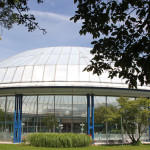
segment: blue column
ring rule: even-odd
[[[20,95],[19,98],[19,107],[18,120],[18,142],[20,143],[21,142],[21,138],[22,124],[22,95]]]
[[[17,140],[17,98],[19,97],[15,96],[15,105],[14,118],[14,131],[13,142],[15,143]]]
[[[92,137],[94,140],[94,95],[92,93],[91,97],[91,101],[93,102],[91,102],[92,106]]]
[[[94,95],[89,95],[88,93],[87,98],[87,134],[91,135],[90,134],[91,129],[92,131],[92,137],[94,140]],[[90,116],[90,109],[91,111],[91,119]],[[91,104],[90,106],[90,102],[91,100]],[[90,107],[91,105],[91,109]],[[91,121],[91,125],[90,123]]]
[[[22,97],[24,97],[20,94],[18,95],[16,95],[15,98],[15,105],[14,120],[14,137],[13,142],[16,143],[20,143],[21,141],[21,136],[22,122]]]
[[[88,93],[87,98],[87,134],[90,134],[90,95]]]

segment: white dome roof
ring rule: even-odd
[[[123,80],[119,78],[109,79],[107,72],[103,73],[99,78],[97,75],[93,75],[92,72],[87,72],[82,70],[89,64],[89,62],[93,56],[90,53],[91,48],[79,47],[49,47],[45,48],[42,48],[31,50],[26,51],[0,62],[0,88],[15,87],[33,87],[56,86],[71,86],[94,87],[100,87],[123,88],[128,88],[128,87]],[[150,89],[148,86],[142,86],[144,87],[139,87],[139,89]]]

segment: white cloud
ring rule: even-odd
[[[68,16],[55,13],[49,12],[35,11],[30,11],[28,12],[35,15],[36,18],[36,16],[44,18],[54,19],[57,20],[70,22],[70,20],[71,16]]]
[[[80,36],[79,31],[81,28],[81,24],[79,23],[73,23],[73,21],[70,21],[70,16],[49,12],[33,11],[28,12],[31,13],[35,15],[35,17],[41,28],[45,28],[47,30],[47,34],[43,35],[42,36],[42,31],[38,30],[38,29],[33,32],[27,32],[27,28],[23,26],[18,25],[20,26],[14,25],[14,27],[10,30],[5,30],[1,40],[0,43],[0,52],[1,50],[0,60],[6,58],[23,51],[26,50],[45,47],[52,46],[82,46],[87,47],[91,46],[90,41],[91,43],[92,39],[90,35],[88,34],[85,36]]]

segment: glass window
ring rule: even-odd
[[[108,77],[109,75],[107,71],[105,71],[99,76],[100,78],[100,80],[102,83],[106,83],[104,82],[108,83],[107,82],[110,83],[111,83],[112,80],[109,78]]]
[[[1,109],[4,113],[5,111],[5,107],[6,97],[0,97],[0,111]]]
[[[87,131],[87,120],[86,122],[87,118],[87,97],[85,96],[73,96],[73,132],[76,133],[86,133]],[[83,126],[80,125],[84,124],[83,125]]]
[[[67,79],[67,65],[57,65],[55,79],[55,81],[66,81]]]
[[[24,114],[28,114],[32,115],[36,114],[37,106],[37,96],[23,96],[22,109],[22,113]]]
[[[54,96],[53,95],[49,96],[51,95],[44,95],[42,96],[38,96],[38,113],[39,115],[42,114],[40,115],[45,114],[54,114]]]
[[[45,66],[44,72],[44,76],[43,81],[54,81],[55,77],[55,65],[51,65],[49,66]]]
[[[61,55],[69,55],[72,48],[73,47],[64,47],[61,53]]]
[[[43,80],[43,76],[44,66],[34,66],[33,72],[32,81],[42,81]]]
[[[17,82],[21,81],[22,76],[24,69],[24,67],[17,67],[14,77],[12,82]]]
[[[7,97],[6,115],[5,126],[5,128],[4,133],[5,131],[5,137],[3,138],[8,139],[12,139],[13,131],[13,127],[14,113],[14,103],[15,97],[14,96],[11,96]]]
[[[77,65],[68,65],[68,72],[67,81],[79,81],[79,66]]]
[[[55,119],[54,110],[54,95],[42,95],[44,96],[40,95],[42,96],[38,96],[38,132],[55,132],[55,127],[59,126],[58,125],[58,122],[56,118]]]
[[[33,59],[33,56],[26,56],[28,57],[22,56],[23,57],[19,57],[21,58],[20,61],[15,62],[17,63],[13,65],[15,65],[19,66],[20,65],[26,65],[29,61]],[[18,58],[16,59],[17,60],[18,60]]]
[[[80,52],[84,54],[85,55],[86,55],[90,54],[90,50],[92,50],[92,48],[79,47]]]
[[[88,61],[85,56],[80,55],[80,58],[79,63],[82,65],[87,65],[88,63]]]
[[[49,59],[47,60],[46,65],[50,65],[48,64],[55,65],[57,63],[59,56],[60,55],[51,55]]]
[[[80,65],[80,79],[79,77],[80,81],[90,81],[90,79],[89,72],[85,71],[82,70],[84,70],[86,66],[82,65]]]
[[[16,68],[8,68],[4,78],[3,81],[3,83],[11,82],[13,78],[14,74],[16,70]]]
[[[71,65],[79,65],[79,55],[70,55],[69,61],[68,64]]]
[[[74,47],[72,47],[71,52],[72,57],[74,55],[79,55],[80,52],[78,48]]]
[[[22,81],[31,81],[32,77],[33,66],[26,66],[24,70],[23,77],[22,76]]]
[[[58,128],[56,128],[56,132],[73,132],[72,123],[72,96],[56,95],[55,98],[55,115],[58,121]]]
[[[45,49],[48,49],[44,51],[43,54],[44,55],[51,55],[51,54],[53,51],[54,47],[49,47]]]
[[[36,55],[38,56],[34,56],[31,60],[26,63],[26,65],[30,66],[31,65],[35,65],[38,60],[39,60],[40,56],[41,55]]]
[[[98,83],[96,82],[100,82],[100,77],[96,74],[92,74],[94,73],[90,71],[89,73],[90,75],[90,81],[92,81]]]
[[[6,70],[6,68],[2,68],[1,70],[0,68],[0,83],[1,83],[4,77]]]
[[[59,65],[64,65],[68,64],[69,59],[69,55],[60,55],[60,56],[57,63]]]
[[[116,119],[115,118],[111,121],[108,121],[108,128],[107,132],[108,140],[122,140],[121,129],[121,118],[119,119],[120,118]],[[117,112],[118,108],[118,104],[117,99],[119,97],[112,97],[108,96],[107,99],[107,112],[108,116],[112,114],[116,114],[114,113]]]
[[[61,52],[63,48],[61,47],[54,47],[52,54],[53,55],[60,55]]]
[[[37,62],[36,61],[35,65],[44,65],[46,63],[50,56],[48,55],[41,55]]]
[[[106,112],[106,97],[104,96],[95,96],[94,99],[94,120],[95,124],[94,129],[94,139],[97,140],[106,140],[106,120],[105,116]]]

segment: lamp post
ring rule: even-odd
[[[81,123],[83,124],[80,124],[81,128],[81,132],[83,133],[84,129],[85,128],[83,128],[85,124]]]

